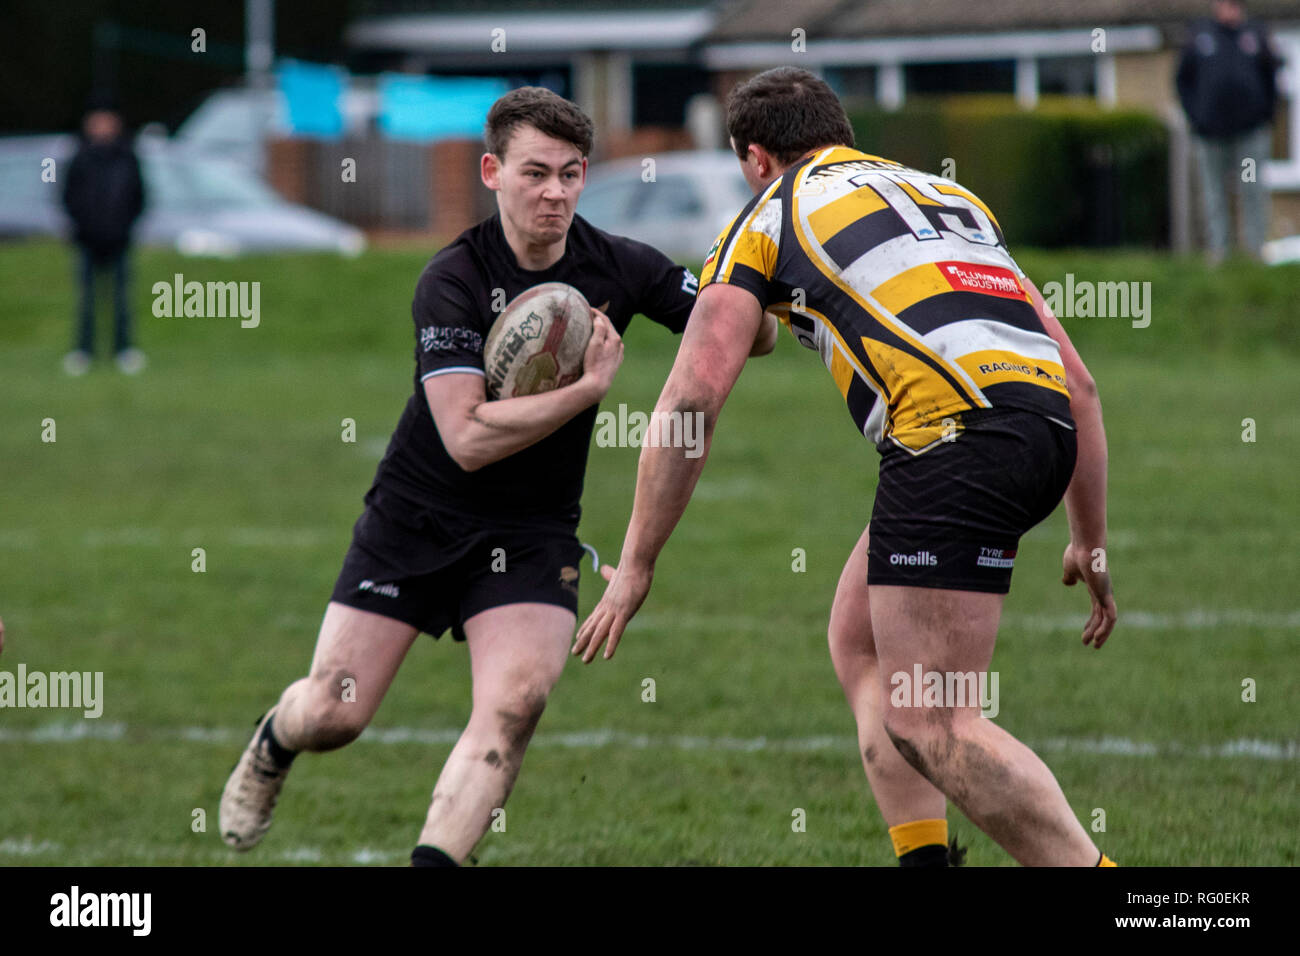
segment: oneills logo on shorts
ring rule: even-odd
[[[937,557],[928,551],[920,551],[914,554],[907,555],[901,554],[891,554],[890,559],[890,565],[925,566],[933,567],[938,565]]]
[[[367,591],[391,598],[397,598],[399,595],[399,587],[395,584],[390,583],[386,584],[377,584],[373,581],[369,579],[365,579],[358,586],[358,591]]]

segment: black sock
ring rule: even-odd
[[[298,752],[285,749],[275,738],[273,732],[273,717],[267,719],[262,728],[260,739],[266,743],[268,752],[273,762],[281,769],[288,769]]]
[[[898,858],[900,867],[948,867],[948,847],[942,844],[930,844],[919,847],[904,854]]]
[[[411,867],[458,867],[457,863],[441,849],[427,845],[419,845],[411,852]]]

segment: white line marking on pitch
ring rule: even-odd
[[[71,853],[63,844],[45,840],[36,842],[29,836],[0,840],[0,856],[26,857],[51,856]],[[260,862],[301,863],[321,863],[324,859],[322,848],[311,846],[299,846],[259,853]],[[347,859],[353,864],[391,864],[407,858],[406,851],[377,849],[364,847],[347,855]],[[157,861],[162,855],[156,848],[145,846],[130,846],[115,850],[113,855],[149,862]],[[201,858],[216,863],[229,861],[234,854],[214,847],[201,853]]]
[[[813,752],[856,749],[855,740],[850,736],[826,735],[787,738],[636,734],[607,728],[589,731],[538,733],[531,742],[534,747],[561,747],[569,749],[596,749],[610,746],[641,750],[662,749],[729,752]],[[1136,757],[1183,756],[1220,759],[1239,757],[1272,760],[1300,760],[1300,741],[1271,741],[1248,737],[1214,744],[1138,741],[1125,737],[1056,737],[1027,742],[1034,750]],[[31,729],[0,729],[0,742],[66,743],[92,740],[118,742],[127,736],[126,724],[81,721],[70,723],[54,723]],[[391,727],[366,729],[360,741],[385,745],[404,744],[449,745],[459,739],[461,729]],[[245,743],[249,731],[231,728],[145,728],[140,736],[152,740],[169,739],[223,745]]]
[[[1254,627],[1270,629],[1300,629],[1300,610],[1268,611],[1244,608],[1226,609],[1194,608],[1179,612],[1161,612],[1121,609],[1116,631],[1180,631],[1217,630],[1229,627]],[[770,617],[685,612],[673,613],[641,613],[626,626],[629,631],[656,630],[693,631],[717,633],[770,633],[775,625]],[[1087,611],[1081,607],[1078,613],[1054,614],[1008,612],[1002,615],[1003,629],[1048,632],[1064,629],[1081,631],[1087,620]]]

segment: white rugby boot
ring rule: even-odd
[[[263,728],[275,712],[274,706],[258,722],[252,739],[233,770],[224,788],[219,809],[219,826],[222,840],[234,849],[246,852],[261,841],[270,828],[273,811],[289,769],[278,765],[271,757],[267,743],[261,739]]]

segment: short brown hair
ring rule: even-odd
[[[593,142],[593,125],[591,120],[577,105],[542,87],[519,87],[498,99],[490,109],[486,122],[484,138],[488,151],[503,159],[507,146],[516,128],[522,125],[532,126],[545,135],[573,144],[585,158],[590,152]]]
[[[808,71],[792,67],[781,67],[766,71],[735,87],[728,98],[726,124],[737,155],[744,161],[750,144],[761,146],[783,165],[791,164],[812,149],[832,145],[853,146],[855,142],[853,130],[841,103],[826,83]]]

